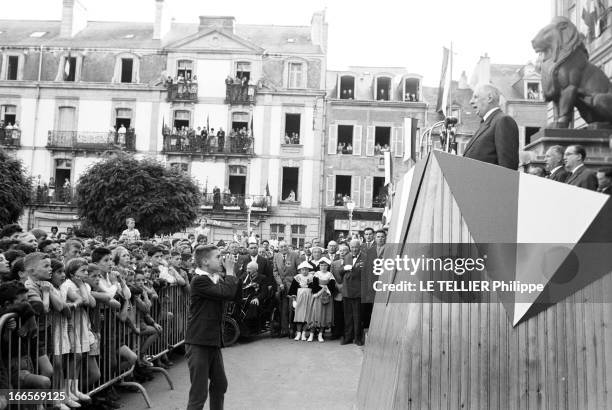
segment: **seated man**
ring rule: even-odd
[[[242,287],[243,300],[248,304],[244,306],[245,320],[250,324],[258,324],[257,321],[265,311],[264,307],[270,296],[269,287],[271,284],[269,278],[265,275],[259,274],[258,269],[258,264],[255,262],[249,262],[247,265],[247,275],[243,278]]]

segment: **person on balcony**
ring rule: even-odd
[[[296,196],[294,190],[290,190],[290,192],[288,196],[285,200],[285,201],[294,202],[296,201]]]
[[[49,197],[49,201],[53,201],[55,197],[55,181],[53,177],[51,177],[49,181],[48,192]]]
[[[121,125],[118,131],[117,130],[118,138],[118,144],[123,145],[127,144],[126,143],[126,134],[127,130],[123,124],[121,124]]]
[[[67,203],[68,202],[70,202],[71,198],[71,186],[69,178],[66,178],[64,183],[63,186],[63,201]]]
[[[210,152],[217,152],[218,150],[218,140],[216,135],[215,135],[211,132],[208,139],[208,144],[210,148]]]
[[[225,143],[225,131],[223,131],[222,127],[220,127],[218,133],[217,131],[218,150],[219,152],[223,152],[224,151]]]

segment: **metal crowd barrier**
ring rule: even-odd
[[[8,385],[0,388],[25,389],[59,389],[63,379],[78,380],[78,390],[89,395],[97,393],[115,384],[119,386],[132,386],[137,388],[150,408],[151,403],[146,390],[141,384],[130,380],[136,366],[136,360],[141,357],[140,346],[142,336],[136,335],[120,316],[121,309],[112,309],[106,305],[98,305],[94,308],[80,308],[70,310],[70,319],[55,311],[38,317],[35,327],[30,320],[23,323],[17,313],[6,313],[0,317],[0,365],[8,374]],[[143,354],[152,360],[157,359],[171,350],[183,344],[188,312],[188,290],[184,287],[173,285],[158,289],[158,299],[151,308],[151,317],[163,327],[157,340]],[[171,390],[175,387],[166,370],[154,366],[147,369],[164,374]],[[61,337],[61,328],[69,326],[69,335],[79,335],[68,340]],[[133,304],[135,323],[139,324],[140,314]],[[26,335],[20,336],[18,330],[32,327]],[[129,347],[135,355],[129,357],[124,346]],[[44,354],[50,359],[46,364],[40,357]],[[16,323],[16,327],[8,326],[12,318]],[[95,341],[91,340],[91,334],[100,336]],[[79,344],[78,340],[85,341]]]

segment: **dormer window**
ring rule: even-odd
[[[420,80],[415,78],[404,78],[403,97],[404,102],[416,102],[420,101]]]
[[[114,83],[140,83],[139,74],[139,68],[140,60],[137,55],[130,53],[122,53],[116,56],[114,75],[112,81]]]
[[[303,69],[303,63],[289,63],[288,71],[289,75],[288,80],[289,88],[301,88],[302,83]]]
[[[391,77],[378,77],[376,80],[375,94],[376,100],[388,101],[390,100],[391,82]]]
[[[540,94],[540,83],[538,82],[527,82],[526,87],[526,99],[531,100],[539,100],[541,99]]]
[[[339,95],[339,99],[354,99],[355,89],[355,77],[346,75],[340,78]]]

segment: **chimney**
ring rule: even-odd
[[[79,0],[63,0],[62,18],[60,30],[60,37],[67,38],[72,37],[87,26],[87,10]]]
[[[327,29],[328,27],[325,21],[325,11],[320,11],[314,13],[311,20],[311,40],[314,45],[319,45],[324,51],[327,47]]]
[[[467,76],[465,71],[462,71],[458,84],[458,89],[466,89],[470,88],[468,84],[468,81]]]
[[[490,58],[486,52],[485,55],[480,57],[480,59],[475,69],[472,77],[470,83],[470,88],[474,89],[478,84],[489,84],[491,79],[490,70]]]
[[[164,0],[155,0],[155,19],[154,26],[153,39],[157,40],[161,40],[167,34],[171,27],[171,20],[169,11]]]
[[[213,29],[217,29],[227,31],[235,35],[235,18],[232,16],[199,16],[200,21],[198,31],[201,31]]]

